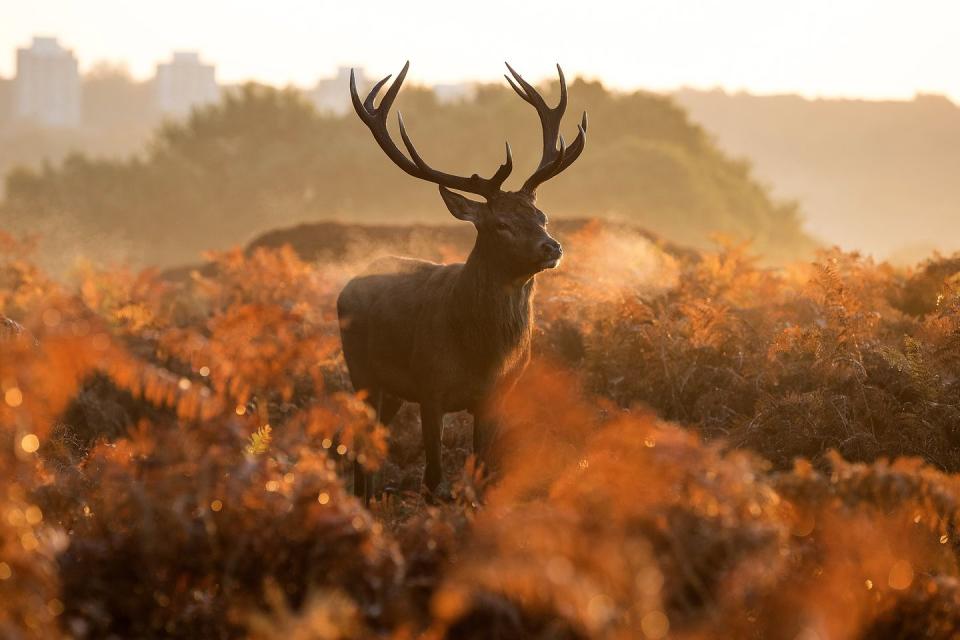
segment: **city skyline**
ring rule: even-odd
[[[74,129],[82,126],[84,119],[83,97],[84,89],[76,52],[62,45],[55,36],[35,36],[29,46],[19,47],[16,53],[16,73],[9,81],[10,91],[0,96],[0,128],[8,124]],[[153,98],[143,116],[148,118],[154,114],[167,117],[184,117],[196,107],[218,101],[222,90],[216,80],[216,67],[202,60],[197,52],[174,51],[168,60],[157,63],[154,76],[148,81]]]
[[[0,78],[0,131],[9,126],[37,126],[49,128],[76,129],[83,127],[90,118],[97,119],[96,108],[84,107],[87,82],[98,83],[105,77],[93,72],[86,81],[81,71],[76,52],[64,46],[55,36],[34,36],[29,46],[17,47],[15,75],[8,79]],[[152,98],[138,104],[141,122],[155,121],[157,117],[184,118],[195,108],[218,101],[224,89],[228,89],[231,85],[218,82],[216,65],[209,63],[196,51],[172,51],[167,59],[157,63],[152,77],[127,83],[129,92],[139,85],[147,89]],[[339,67],[334,75],[317,79],[313,86],[298,88],[320,113],[343,115],[350,110],[350,99],[345,89],[352,72],[359,86],[368,88],[372,83],[363,68]],[[439,84],[432,87],[438,100],[443,103],[467,98],[475,92],[476,84]],[[114,77],[111,69],[106,77]]]
[[[347,9],[331,2],[263,4],[214,0],[200,4],[176,0],[156,6],[101,0],[80,4],[62,0],[38,0],[9,8],[0,27],[0,77],[13,76],[12,52],[36,35],[52,35],[77,53],[83,72],[99,61],[124,62],[137,79],[148,79],[156,65],[175,50],[197,50],[216,68],[223,84],[255,80],[272,84],[308,87],[345,65],[366,67],[374,77],[396,72],[405,59],[411,59],[411,80],[427,84],[499,81],[503,57],[513,60],[532,78],[550,78],[553,62],[561,62],[568,74],[596,78],[613,88],[667,91],[683,87],[757,93],[795,93],[808,97],[908,99],[919,93],[940,93],[960,103],[960,78],[952,68],[960,57],[960,40],[951,32],[960,21],[960,5],[943,1],[923,1],[909,4],[855,0],[840,4],[817,0],[800,5],[748,0],[720,3],[685,0],[669,3],[622,3],[598,0],[587,9],[573,2],[519,4],[490,0],[481,12],[427,0],[410,7],[388,4]],[[602,43],[591,38],[604,33]]]

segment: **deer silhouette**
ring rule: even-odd
[[[445,413],[467,409],[474,417],[473,445],[476,458],[489,464],[495,425],[490,407],[491,391],[514,382],[530,360],[534,276],[559,264],[563,252],[560,244],[546,232],[547,216],[535,206],[536,188],[571,165],[584,149],[588,118],[584,111],[575,140],[568,148],[558,130],[568,101],[565,79],[559,64],[560,101],[551,109],[540,94],[509,65],[505,77],[517,94],[536,109],[542,126],[543,148],[540,165],[516,192],[501,189],[513,166],[510,145],[506,143],[506,160],[490,178],[457,176],[432,169],[417,152],[398,113],[399,132],[409,158],[395,145],[387,130],[387,116],[410,66],[408,61],[377,107],[373,103],[391,75],[378,82],[361,102],[352,70],[349,87],[354,108],[385,154],[408,175],[437,184],[442,198],[453,217],[472,223],[477,231],[475,244],[465,263],[441,264],[407,258],[383,258],[346,284],[337,301],[343,352],[355,391],[364,392],[382,424],[389,425],[404,400],[419,403],[426,462],[424,485],[433,493],[442,479],[441,456],[442,419]],[[372,481],[356,461],[354,465],[354,493],[369,500]],[[452,190],[481,196],[485,201],[472,200]]]

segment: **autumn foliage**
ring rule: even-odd
[[[760,265],[746,247],[720,241],[715,251],[674,253],[645,238],[595,223],[563,237],[570,259],[559,271],[539,278],[536,361],[518,385],[500,397],[499,473],[491,478],[469,458],[470,419],[452,415],[446,424],[444,462],[451,500],[429,505],[418,491],[422,464],[416,418],[403,410],[388,432],[349,387],[339,347],[333,300],[356,265],[336,261],[306,262],[287,247],[210,255],[208,268],[175,281],[152,272],[78,270],[73,284],[56,283],[35,267],[29,242],[0,234],[0,467],[6,480],[0,495],[0,637],[356,638],[954,638],[960,621],[960,483],[960,398],[956,371],[960,354],[960,261],[936,257],[909,273],[838,251],[824,252],[814,263],[773,270]],[[387,492],[368,508],[351,497],[348,471],[354,460],[379,473]]]

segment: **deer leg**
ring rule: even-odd
[[[377,422],[387,428],[400,409],[403,401],[395,396],[390,395],[382,391],[377,392],[375,408],[377,415]],[[379,470],[375,472],[366,474],[366,492],[367,502],[371,498],[379,499],[382,495],[383,491],[382,486],[382,474]]]
[[[496,466],[496,462],[493,451],[499,428],[496,418],[483,410],[477,410],[472,413],[474,418],[473,435],[473,450],[477,461],[483,464],[487,473],[494,473]]]
[[[344,321],[344,315],[339,308],[342,302],[338,301],[338,308],[341,318],[341,335],[344,357],[346,361],[352,384],[356,392],[367,391],[366,400],[376,411],[377,407],[372,399],[376,394],[372,380],[371,369],[367,355],[366,338],[366,332],[360,323]],[[364,469],[358,462],[353,461],[353,495],[364,500],[368,492],[367,485],[367,477]]]
[[[354,465],[358,465],[363,476],[363,485],[364,491],[363,493],[364,505],[369,505],[371,497],[375,494],[375,490],[379,479],[377,474],[366,471],[357,461]],[[376,414],[378,423],[383,423],[383,415],[384,393],[381,388],[373,394],[373,404]]]
[[[438,408],[425,403],[421,403],[421,413],[422,433],[426,462],[424,478],[424,484],[432,492],[436,489],[442,479],[441,450],[442,431],[443,425],[442,420],[443,414]]]
[[[353,466],[353,490],[354,496],[363,500],[365,505],[368,503],[367,481],[367,474],[362,465],[354,459]]]
[[[353,477],[354,475],[353,490],[354,496],[363,500],[364,506],[368,506],[373,487],[373,478],[371,474],[367,472],[361,463],[355,459],[353,462]],[[372,405],[379,420],[381,413],[383,391],[371,391],[366,398],[367,403]]]

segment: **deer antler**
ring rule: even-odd
[[[513,163],[510,145],[506,142],[506,160],[490,178],[482,178],[476,174],[466,177],[445,173],[431,168],[418,153],[406,132],[402,117],[398,112],[398,120],[401,138],[412,160],[404,155],[391,139],[387,127],[387,119],[390,108],[398,93],[409,67],[409,60],[386,93],[377,108],[373,104],[380,90],[391,76],[387,76],[375,84],[365,100],[361,102],[357,90],[354,72],[351,68],[350,83],[351,98],[356,112],[372,133],[376,141],[389,158],[409,175],[449,188],[475,194],[490,199],[500,192],[503,183],[512,171]]]
[[[586,112],[583,113],[581,122],[578,126],[578,135],[570,146],[566,147],[563,137],[559,133],[560,124],[567,105],[567,90],[563,70],[557,65],[560,82],[560,99],[558,105],[553,108],[548,107],[542,96],[507,63],[505,64],[516,82],[508,75],[504,76],[510,85],[521,98],[535,108],[540,118],[543,134],[543,145],[542,158],[538,167],[522,186],[521,190],[532,195],[540,184],[559,174],[573,163],[584,149],[588,122]]]

